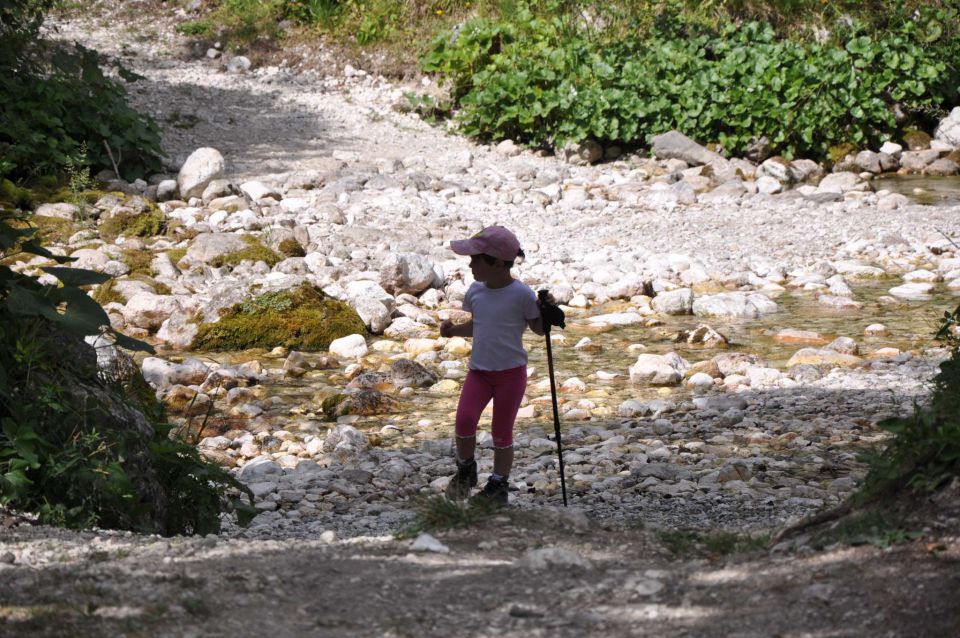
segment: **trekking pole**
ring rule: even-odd
[[[563,502],[564,506],[568,506],[565,482],[565,475],[562,448],[562,444],[555,379],[550,332],[551,325],[556,325],[561,328],[565,328],[565,317],[563,311],[557,306],[548,301],[549,293],[546,289],[538,291],[538,296],[541,303],[541,314],[546,341],[547,359],[550,383],[555,434],[559,464]]]

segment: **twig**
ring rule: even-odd
[[[956,248],[960,248],[960,245],[959,245],[955,242],[945,233],[941,230],[937,228],[933,228],[942,235],[943,235],[946,240]]]
[[[103,144],[110,159],[116,177],[119,178],[120,176],[119,170],[109,145],[107,141],[104,138]]]

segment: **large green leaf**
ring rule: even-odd
[[[148,343],[131,337],[119,332],[114,331],[111,333],[115,338],[115,344],[127,349],[146,352],[151,354],[155,353],[154,348]]]
[[[106,313],[100,305],[79,288],[65,287],[55,291],[57,300],[67,303],[63,313],[58,316],[57,321],[69,330],[77,334],[88,335],[98,334],[103,326],[110,326],[110,320]]]
[[[59,314],[56,308],[56,302],[46,295],[51,290],[46,288],[34,289],[26,288],[14,282],[10,284],[8,295],[5,301],[6,307],[14,314],[22,316],[39,316],[54,320],[59,320]]]
[[[57,277],[65,286],[79,286],[101,284],[111,279],[110,275],[86,269],[58,267],[43,267],[44,271]]]

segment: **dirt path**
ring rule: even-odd
[[[512,512],[469,529],[438,534],[449,553],[410,552],[410,540],[370,539],[347,542],[240,541],[211,538],[160,539],[17,527],[4,533],[0,550],[0,636],[455,636],[731,636],[746,637],[857,636],[951,637],[960,625],[956,594],[960,587],[960,541],[920,539],[883,550],[868,546],[780,553],[757,552],[726,556],[695,549],[684,550],[698,557],[677,559],[652,534],[641,530],[603,530],[572,516]]]

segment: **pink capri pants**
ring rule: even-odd
[[[456,436],[460,438],[468,438],[476,436],[477,427],[483,410],[493,398],[492,435],[494,448],[508,448],[513,446],[513,428],[516,416],[522,401],[527,382],[526,366],[520,366],[515,368],[499,371],[470,370],[465,380],[460,397],[456,415],[455,430]]]

